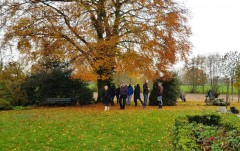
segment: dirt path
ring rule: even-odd
[[[204,101],[205,99],[205,94],[186,94],[186,97],[187,101]],[[238,95],[233,95],[233,102],[237,102],[238,100]],[[226,99],[226,95],[224,94],[219,96],[220,100],[222,97],[225,101]],[[97,94],[98,93],[94,92],[94,99],[97,99]],[[232,100],[232,95],[229,96],[230,100],[231,102]],[[143,99],[143,95],[141,95],[142,100]]]
[[[187,101],[204,101],[205,99],[205,94],[186,94],[186,97]],[[238,95],[233,95],[233,101],[236,102],[238,101]],[[223,94],[218,97],[218,98],[226,100],[226,96],[227,95]],[[229,96],[230,100],[231,102],[232,100],[232,95]]]

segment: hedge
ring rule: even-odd
[[[240,123],[239,125],[240,120],[237,116],[230,114],[220,115],[222,114],[211,113],[213,114],[190,115],[183,116],[179,116],[175,121],[175,125],[173,131],[174,136],[173,137],[173,143],[175,147],[175,150],[188,151],[193,150],[197,151],[204,150],[237,150],[240,146]]]

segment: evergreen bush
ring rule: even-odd
[[[154,82],[152,90],[149,97],[149,105],[158,105],[159,102],[157,101],[158,93],[157,94],[158,88],[158,82],[161,82],[164,89],[163,92],[163,105],[167,106],[171,106],[176,105],[177,98],[179,97],[180,93],[180,87],[179,80],[175,77],[171,78],[173,79],[167,80],[162,80],[158,79]]]
[[[28,96],[28,100],[31,102],[30,105],[35,104],[40,105],[44,103],[46,99],[47,98],[72,98],[74,104],[84,105],[93,103],[94,102],[93,95],[93,91],[88,88],[88,84],[82,81],[76,79],[72,79],[71,76],[72,70],[69,70],[65,65],[58,64],[51,68],[46,71],[46,70],[39,71],[39,72],[28,77],[25,82],[22,86],[22,88]]]

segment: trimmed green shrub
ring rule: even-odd
[[[188,151],[191,150],[236,150],[240,148],[240,126],[239,124],[240,120],[237,116],[233,116],[229,114],[228,115],[208,114],[201,115],[188,115],[180,117],[175,120],[175,125],[173,131],[174,136],[173,137],[173,143],[176,150]]]
[[[176,105],[177,99],[179,97],[180,93],[180,89],[179,80],[175,77],[173,77],[173,78],[167,81],[159,80],[159,79],[154,82],[152,91],[151,92],[149,98],[149,105],[158,105],[158,103],[159,103],[157,99],[158,95],[157,90],[158,92],[158,82],[161,82],[164,89],[163,92],[163,105],[167,106],[171,106]]]
[[[173,139],[174,137],[173,143],[176,149],[177,150],[186,151],[191,149],[196,151],[200,150],[198,145],[194,142],[196,142],[196,139],[192,130],[192,125],[186,124],[179,124],[177,127],[176,125],[174,131],[174,135]]]
[[[199,115],[191,116],[187,116],[189,122],[191,123],[195,122],[196,123],[201,123],[205,125],[209,125],[209,126],[213,125],[217,126],[215,125],[219,125],[220,117],[220,116],[213,114],[207,114],[205,115]]]

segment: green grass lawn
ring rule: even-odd
[[[160,110],[155,107],[148,107],[145,111],[140,107],[129,107],[125,110],[119,110],[117,106],[111,107],[110,111],[103,111],[103,105],[94,105],[86,107],[49,108],[43,108],[27,110],[11,111],[0,111],[0,150],[21,150],[25,151],[30,150],[107,150],[160,150],[169,151],[174,150],[172,143],[172,128],[176,117],[183,114],[209,112],[214,110],[217,108],[189,102],[187,103],[182,103],[174,107],[165,107]]]
[[[204,90],[202,86],[198,86],[197,92],[195,93],[207,93],[209,89],[210,91],[211,87],[210,85],[206,85],[205,87],[204,85]],[[184,91],[186,93],[190,93],[190,86],[188,85],[181,85],[180,87],[181,91]],[[225,85],[220,85],[219,88],[219,92],[222,94],[226,94],[227,92],[227,86]],[[233,90],[234,94],[238,94],[238,89],[234,87],[233,86]],[[231,95],[231,87],[229,87],[229,92]]]

